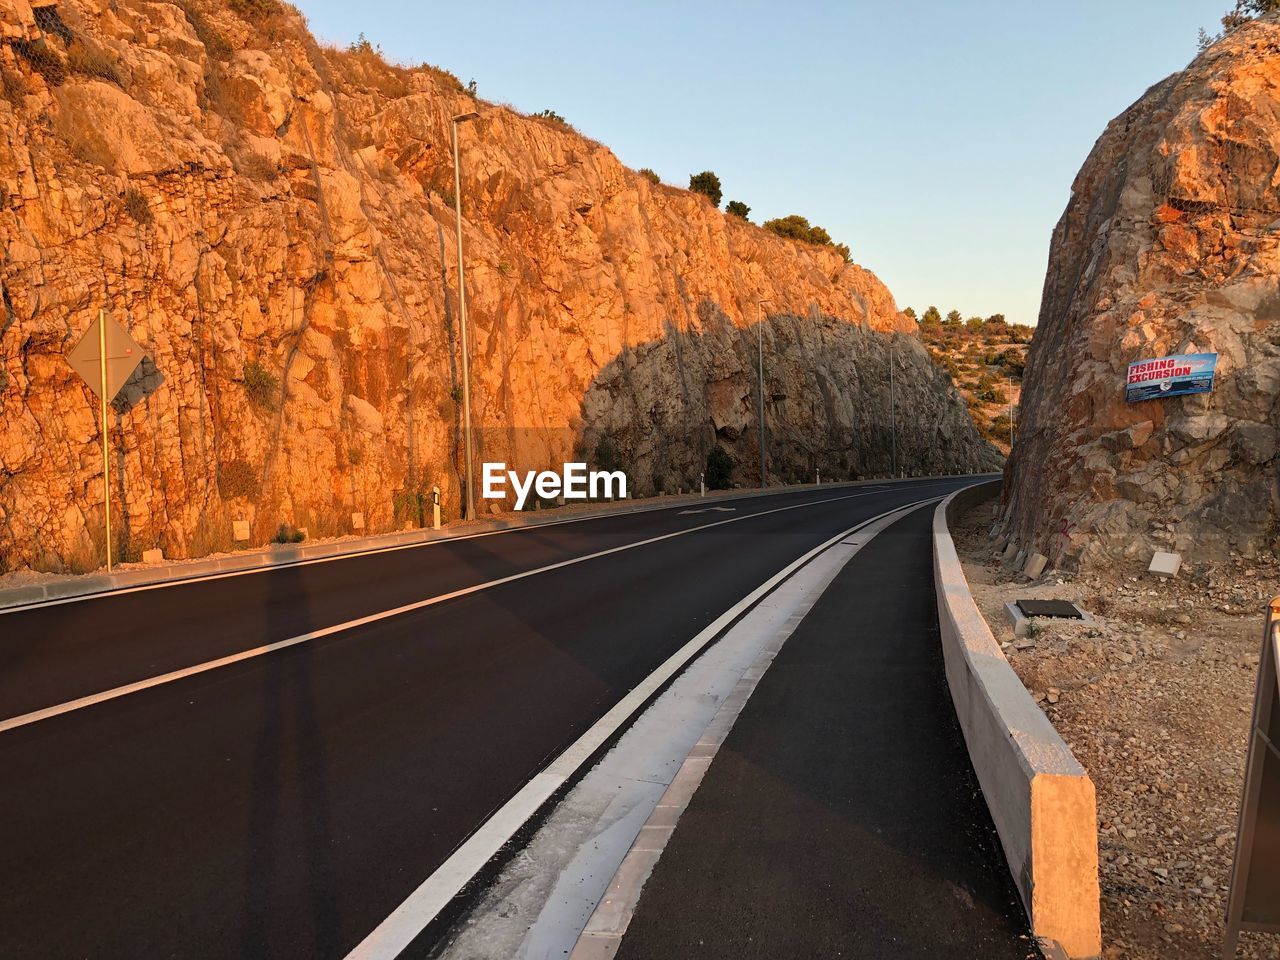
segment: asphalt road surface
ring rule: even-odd
[[[825,958],[847,957],[862,960],[1019,960],[1039,956],[968,757],[945,680],[932,579],[931,509],[919,509],[878,535],[849,562],[787,641],[744,707],[649,877],[617,960]]]
[[[14,718],[258,647],[506,577],[517,579],[0,731],[0,957],[343,957],[425,880],[489,815],[663,661],[729,607],[796,557],[857,522],[900,505],[949,492],[969,480],[928,480],[877,486],[816,488],[724,503],[732,512],[686,513],[688,504],[651,512],[595,518],[0,614],[0,720]],[[541,568],[608,550],[614,552],[547,570]]]

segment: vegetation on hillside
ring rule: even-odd
[[[1200,51],[1205,49],[1243,25],[1260,16],[1280,11],[1280,0],[1236,0],[1234,6],[1220,19],[1222,30],[1213,34],[1202,28],[1199,32],[1198,44]]]
[[[795,214],[767,221],[762,224],[763,228],[781,236],[795,239],[812,244],[831,247],[842,256],[847,263],[851,261],[850,249],[846,244],[834,242],[828,232],[822,227],[810,224],[806,217]]]
[[[921,337],[934,363],[949,373],[965,401],[976,426],[981,434],[1005,452],[1009,451],[1011,427],[1016,420],[1027,350],[1034,330],[1031,326],[1008,323],[1001,313],[986,318],[975,316],[965,319],[958,310],[951,310],[945,316],[932,304],[919,316],[909,307],[903,312],[918,323]]]
[[[704,171],[690,177],[689,190],[706,196],[714,206],[718,207],[722,198],[722,190],[720,178],[713,171]]]

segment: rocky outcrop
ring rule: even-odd
[[[174,4],[144,0],[75,0],[32,10],[24,0],[0,1],[0,234],[4,239],[0,333],[0,567],[90,568],[103,547],[100,436],[91,396],[63,358],[101,308],[130,331],[149,356],[113,406],[109,434],[121,554],[158,546],[177,557],[230,547],[231,520],[249,519],[257,543],[285,522],[321,535],[349,531],[356,511],[371,531],[419,521],[421,494],[439,484],[449,514],[457,515],[459,392],[450,117],[479,108],[480,118],[460,128],[474,411],[481,457],[524,469],[552,467],[578,453],[621,461],[641,494],[691,486],[714,445],[730,453],[745,484],[755,477],[755,325],[763,321],[771,472],[777,478],[887,473],[888,343],[897,339],[900,468],[927,472],[981,470],[999,461],[974,430],[949,381],[932,367],[879,279],[829,249],[786,241],[720,212],[692,193],[653,184],[562,123],[477,101],[440,70],[389,67],[369,48],[321,49],[294,13],[270,0]]]
[[[1249,554],[1273,548],[1280,497],[1276,461],[1280,381],[1280,23],[1271,17],[1240,28],[1197,58],[1187,69],[1158,84],[1106,128],[1074,183],[1072,199],[1054,232],[1038,330],[1030,350],[1017,441],[1007,472],[1014,538],[1062,565],[1093,564],[1124,558],[1147,561],[1154,549],[1177,549],[1191,561],[1216,559],[1234,549]],[[1217,383],[1212,394],[1125,403],[1126,365],[1133,360],[1189,352],[1218,352]]]

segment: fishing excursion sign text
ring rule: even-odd
[[[1129,365],[1125,400],[1132,402],[1169,397],[1210,392],[1213,386],[1217,357],[1217,353],[1199,353],[1136,361]]]

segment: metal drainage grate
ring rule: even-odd
[[[1061,600],[1027,600],[1016,600],[1016,604],[1025,617],[1045,617],[1081,620],[1085,618],[1084,613],[1072,602]]]

